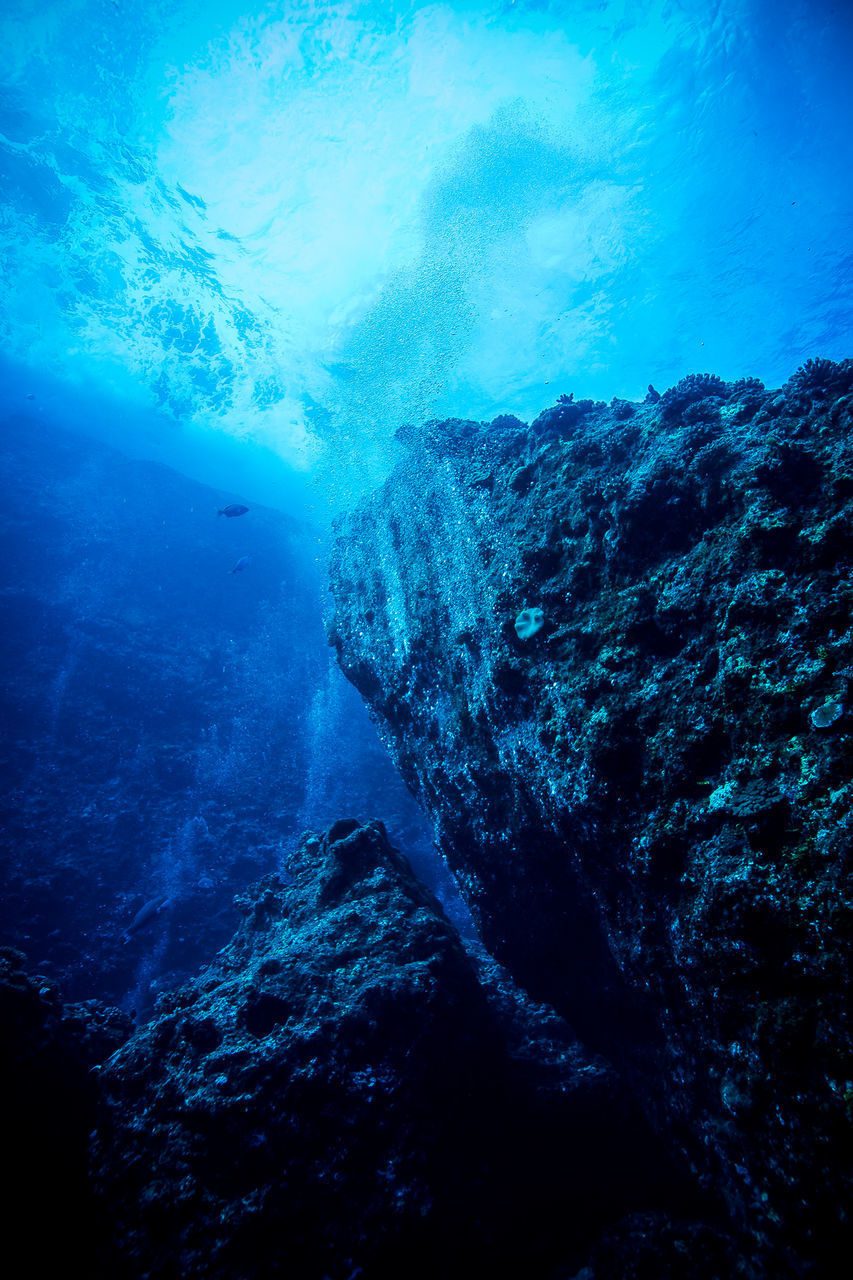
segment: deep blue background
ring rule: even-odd
[[[232,898],[260,875],[283,867],[298,836],[345,815],[380,817],[434,888],[451,891],[423,819],[390,764],[359,699],[333,665],[322,626],[323,587],[318,536],[280,513],[257,506],[235,520],[217,516],[218,507],[240,495],[214,492],[160,465],[131,460],[78,436],[6,418],[0,459],[3,626],[0,631],[2,753],[0,757],[0,934],[42,970],[60,977],[71,996],[106,995],[146,1012],[157,991],[182,979],[232,935],[235,919]],[[161,893],[170,905],[153,926],[125,943],[121,935],[141,905]],[[251,561],[239,574],[230,570],[244,555]]]

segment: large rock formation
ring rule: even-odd
[[[92,1162],[104,1220],[112,1229],[114,1248],[102,1265],[105,1277],[251,1280],[284,1275],[300,1280],[521,1274],[538,1277],[575,1267],[600,1232],[628,1210],[652,1212],[672,1200],[672,1173],[616,1072],[583,1050],[560,1017],[524,997],[485,955],[472,959],[439,906],[388,841],[382,823],[342,820],[323,837],[305,837],[285,877],[268,876],[242,898],[243,923],[232,941],[191,984],[161,998],[157,1017],[115,1053],[101,1074],[101,1111]],[[710,1258],[725,1255],[717,1236],[707,1232],[701,1241]],[[675,1233],[670,1252],[677,1259],[691,1233]]]
[[[331,634],[344,670],[368,702],[404,775],[435,821],[440,843],[491,950],[535,999],[549,1002],[593,1049],[618,1062],[670,1150],[701,1184],[722,1193],[743,1264],[751,1275],[829,1274],[844,1235],[850,1184],[850,973],[851,703],[853,672],[853,362],[814,361],[775,393],[750,379],[733,384],[698,375],[640,404],[561,401],[529,426],[507,416],[488,424],[455,420],[405,432],[401,460],[386,484],[343,523],[331,566],[337,611]],[[523,640],[513,624],[524,609],[541,609],[545,625]]]

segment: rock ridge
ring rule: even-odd
[[[752,378],[730,383],[696,374],[640,403],[561,400],[528,426],[508,415],[488,423],[454,420],[401,431],[401,458],[386,483],[341,522],[330,571],[337,610],[329,631],[343,670],[363,695],[404,776],[435,822],[438,840],[490,950],[534,998],[550,1003],[590,1047],[619,1065],[669,1149],[700,1184],[723,1195],[746,1275],[827,1275],[846,1238],[851,1146],[849,991],[850,956],[851,706],[853,671],[853,361],[812,360],[776,392]],[[541,609],[545,625],[524,641],[513,624],[522,610]]]
[[[287,1274],[301,1280],[483,1274],[567,1274],[580,1264],[599,1235],[625,1214],[659,1211],[673,1196],[673,1173],[624,1084],[610,1065],[584,1050],[561,1018],[526,998],[486,954],[469,954],[435,898],[420,884],[379,823],[344,819],[320,836],[304,836],[285,873],[268,875],[240,897],[241,924],[233,939],[191,983],[160,998],[154,1021],[137,1031],[103,1067],[92,1166],[101,1212],[113,1238],[102,1272],[111,1277],[194,1277],[250,1280]]]

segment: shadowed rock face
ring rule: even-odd
[[[101,1072],[101,1111],[92,1158],[101,1212],[115,1240],[102,1272],[111,1277],[317,1277],[502,1274],[547,1275],[552,1267],[576,1266],[600,1231],[628,1210],[653,1210],[672,1198],[671,1182],[657,1145],[612,1067],[583,1051],[561,1018],[522,995],[487,956],[468,953],[436,901],[389,843],[382,824],[343,820],[322,837],[305,837],[285,878],[267,876],[239,902],[245,919],[233,940],[191,984],[160,999],[157,1018],[131,1038]]]
[[[131,1032],[130,1018],[93,1001],[64,1005],[55,981],[28,973],[24,954],[5,946],[0,949],[0,1100],[6,1182],[3,1195],[4,1247],[8,1256],[26,1257],[32,1272],[39,1274],[89,1274],[96,1232],[91,1191],[86,1178],[88,1138],[97,1114],[98,1066]]]
[[[550,1002],[590,1047],[619,1063],[673,1154],[726,1201],[744,1264],[778,1276],[826,1265],[840,1245],[850,1174],[849,967],[853,688],[853,362],[813,361],[775,393],[756,382],[693,377],[641,405],[562,401],[528,427],[507,416],[491,424],[451,421],[404,432],[402,461],[385,485],[342,524],[331,567],[337,609],[331,633],[343,670],[365,697],[407,780],[434,819],[441,844],[492,951],[535,998]],[[526,641],[513,624],[523,609],[542,609],[546,623]],[[605,1248],[594,1274],[608,1274]]]

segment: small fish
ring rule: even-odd
[[[123,936],[124,943],[128,943],[133,935],[144,928],[157,917],[169,902],[168,896],[160,895],[150,900],[141,907],[131,923],[125,930]]]
[[[246,568],[251,562],[251,557],[247,555],[240,558],[236,563],[231,572],[233,574],[240,572]]]
[[[229,518],[238,517],[248,512],[249,508],[244,505],[235,503],[228,505],[222,509],[218,510],[217,515],[219,516],[223,515]]]

